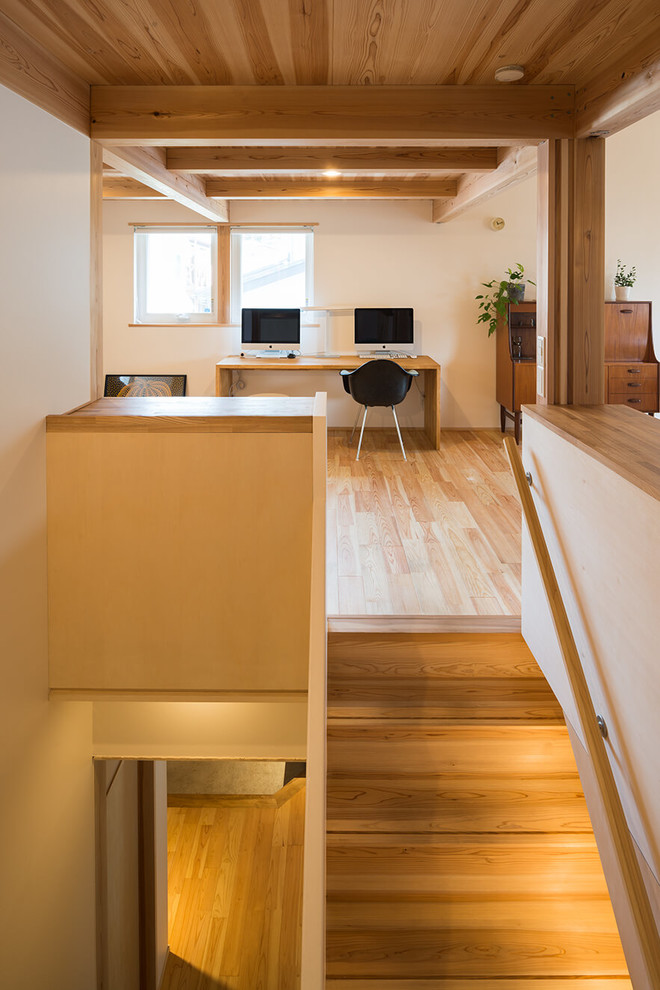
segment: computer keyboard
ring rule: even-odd
[[[375,357],[378,354],[384,357],[396,358],[400,359],[407,358],[416,358],[417,355],[405,352],[389,351],[381,351],[376,353]]]
[[[268,359],[269,358],[287,358],[291,353],[296,357],[300,356],[300,350],[295,350],[269,349],[267,350],[259,350],[251,352],[245,352],[245,356],[251,357]]]

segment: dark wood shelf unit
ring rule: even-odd
[[[658,362],[654,352],[652,333],[652,309],[650,301],[618,301],[605,303],[605,391],[607,404],[624,404],[640,411],[652,414],[659,411],[659,379]]]
[[[501,430],[505,433],[507,417],[513,421],[516,443],[520,443],[521,409],[522,404],[536,403],[536,302],[524,302],[509,307],[506,321],[499,320],[496,335],[496,399],[500,406],[500,416]]]

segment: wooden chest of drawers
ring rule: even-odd
[[[606,402],[612,404],[624,404],[644,412],[651,413],[659,411],[658,396],[658,365],[653,348],[651,324],[651,302],[608,302],[605,306],[605,368]]]

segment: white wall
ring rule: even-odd
[[[432,224],[429,201],[232,202],[232,221],[318,221],[315,236],[315,305],[413,305],[418,331],[417,349],[442,363],[442,414],[444,426],[495,426],[499,421],[495,393],[495,347],[483,325],[476,326],[478,310],[474,297],[480,290],[480,282],[504,275],[505,268],[521,260],[533,280],[536,254],[536,184],[533,178],[446,225]],[[104,204],[104,350],[106,372],[187,371],[191,394],[214,394],[214,364],[220,357],[240,351],[239,331],[235,328],[176,327],[172,328],[128,327],[132,319],[132,222],[196,219],[186,208],[170,203],[112,201]],[[310,394],[317,389],[329,390],[329,425],[352,425],[356,406],[344,395],[338,375],[301,377],[291,372],[259,373],[246,377],[246,395],[253,391],[281,391],[293,394]],[[326,349],[335,350],[350,337],[350,316],[332,319]],[[413,389],[401,410],[404,425],[421,425],[421,400]],[[324,349],[322,330],[309,332],[302,348],[311,351]],[[505,218],[505,230],[495,233],[488,223],[495,214]],[[380,421],[389,422],[385,412]]]
[[[0,654],[3,674],[0,695],[0,772],[2,800],[0,819],[0,962],[3,986],[17,990],[88,990],[95,984],[93,779],[91,756],[91,704],[48,702],[46,583],[45,414],[63,411],[89,399],[89,140],[0,86],[2,137],[0,148],[0,344],[3,408],[0,420]]]
[[[296,760],[306,758],[307,701],[303,700],[287,702],[234,702],[230,703],[198,702],[165,703],[155,702],[98,702],[94,704],[94,753],[98,757],[118,756],[129,758],[158,759],[208,759],[235,758]]]
[[[619,257],[627,268],[637,266],[638,280],[631,291],[631,298],[638,300],[651,300],[654,328],[655,355],[660,357],[660,213],[660,111],[606,139],[606,299],[614,299],[613,279]]]

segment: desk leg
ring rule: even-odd
[[[425,397],[424,404],[424,419],[425,431],[435,450],[440,448],[440,389],[439,374],[433,370],[424,370]]]
[[[233,374],[232,370],[224,369],[216,366],[216,396],[229,396],[231,388]]]

